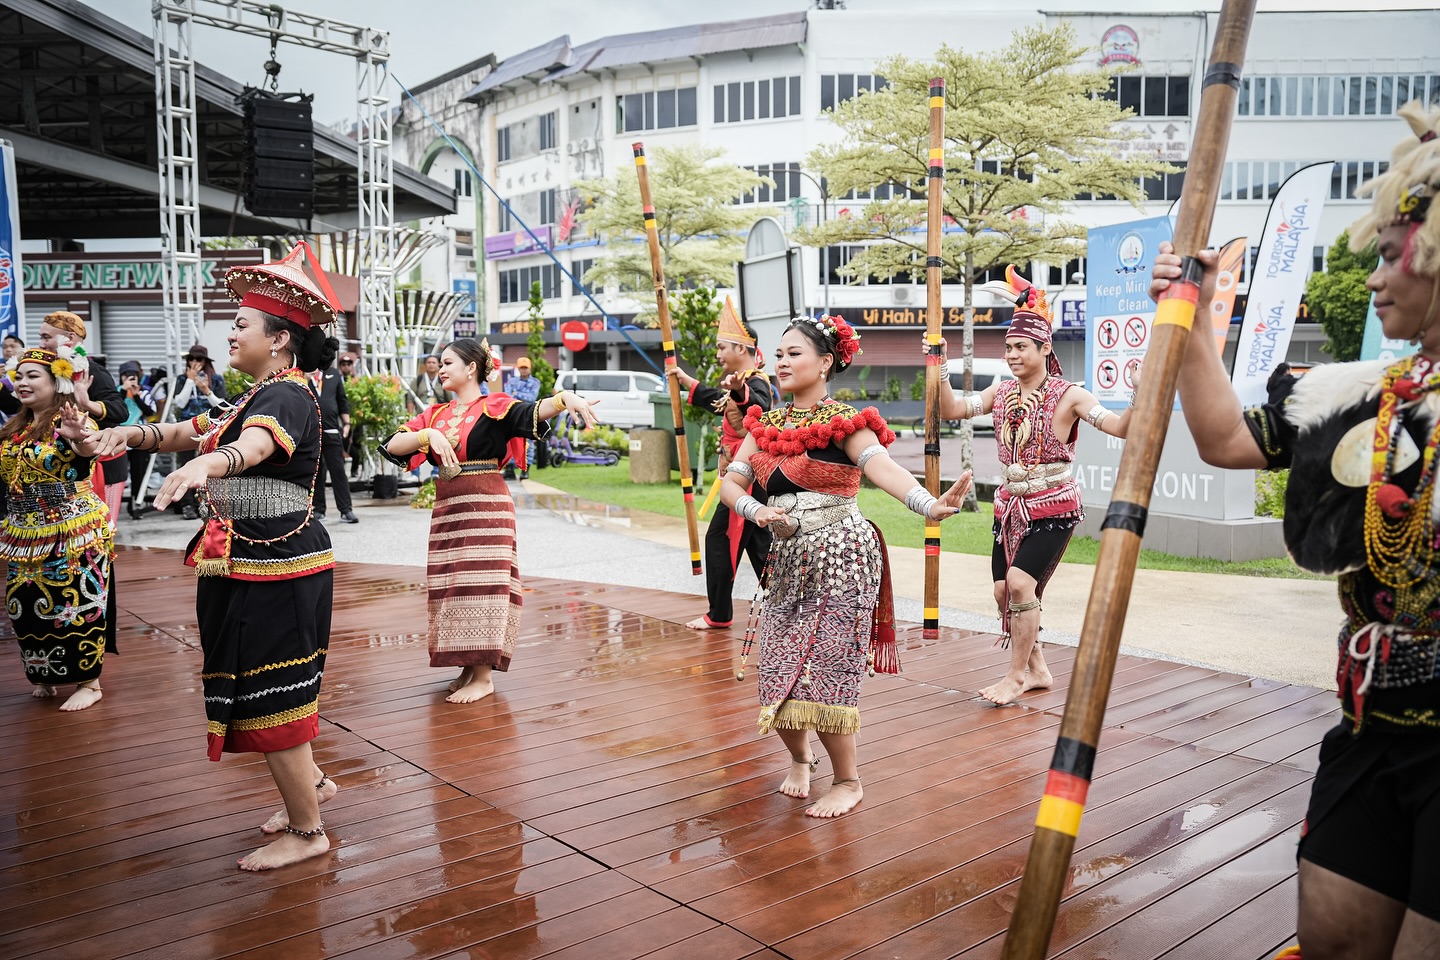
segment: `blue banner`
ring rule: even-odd
[[[1149,297],[1150,269],[1161,243],[1172,239],[1172,220],[1164,216],[1089,229],[1087,238],[1086,365],[1086,385],[1099,401],[1114,409],[1127,407],[1138,379],[1137,372],[1148,346],[1156,306]]]
[[[1380,319],[1375,309],[1373,293],[1368,308],[1359,360],[1379,360],[1392,361],[1409,355],[1417,351],[1417,346],[1404,339],[1392,339],[1384,336]]]
[[[8,141],[0,141],[0,337],[19,334],[24,308],[21,263],[19,247],[20,236],[17,186],[13,147]]]

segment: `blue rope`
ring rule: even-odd
[[[624,329],[621,324],[598,303],[590,292],[555,255],[552,249],[542,241],[525,221],[520,218],[506,201],[485,178],[445,130],[428,112],[401,81],[391,72],[390,77],[422,114],[435,128],[477,179],[505,209],[512,220],[521,226],[539,250],[543,251],[596,309],[604,319],[609,329],[618,330],[641,358],[663,377],[664,371]]]

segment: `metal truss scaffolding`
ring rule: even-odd
[[[168,355],[175,359],[190,343],[198,342],[203,325],[198,198],[198,146],[192,36],[194,24],[218,27],[270,40],[353,57],[357,66],[357,158],[360,301],[358,325],[362,347],[375,371],[397,372],[401,334],[395,322],[395,250],[394,197],[390,100],[386,94],[388,74],[388,33],[332,19],[299,13],[255,0],[153,0],[162,244]]]

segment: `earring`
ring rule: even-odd
[[[275,359],[278,355],[278,349],[275,347],[273,345],[270,351],[270,356]]]

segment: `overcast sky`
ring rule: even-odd
[[[608,35],[726,19],[739,19],[802,10],[812,5],[809,0],[729,0],[719,5],[710,0],[292,0],[281,5],[303,12],[390,31],[391,72],[410,87],[491,53],[501,60],[565,33],[577,45]],[[352,60],[281,45],[280,89],[316,93],[315,118],[333,125],[355,116],[355,69]],[[214,28],[196,28],[195,42],[198,61],[242,83],[261,85],[269,47],[263,40]],[[1050,11],[1128,10],[1138,12],[1219,8],[1218,0],[1035,0],[1034,6]],[[1315,10],[1395,8],[1423,9],[1434,5],[1432,0],[1261,0],[1260,10]],[[917,19],[924,10],[959,7],[979,9],[1014,7],[999,0],[847,0],[847,9],[915,11]],[[151,29],[151,0],[90,0],[91,6],[148,35]]]

